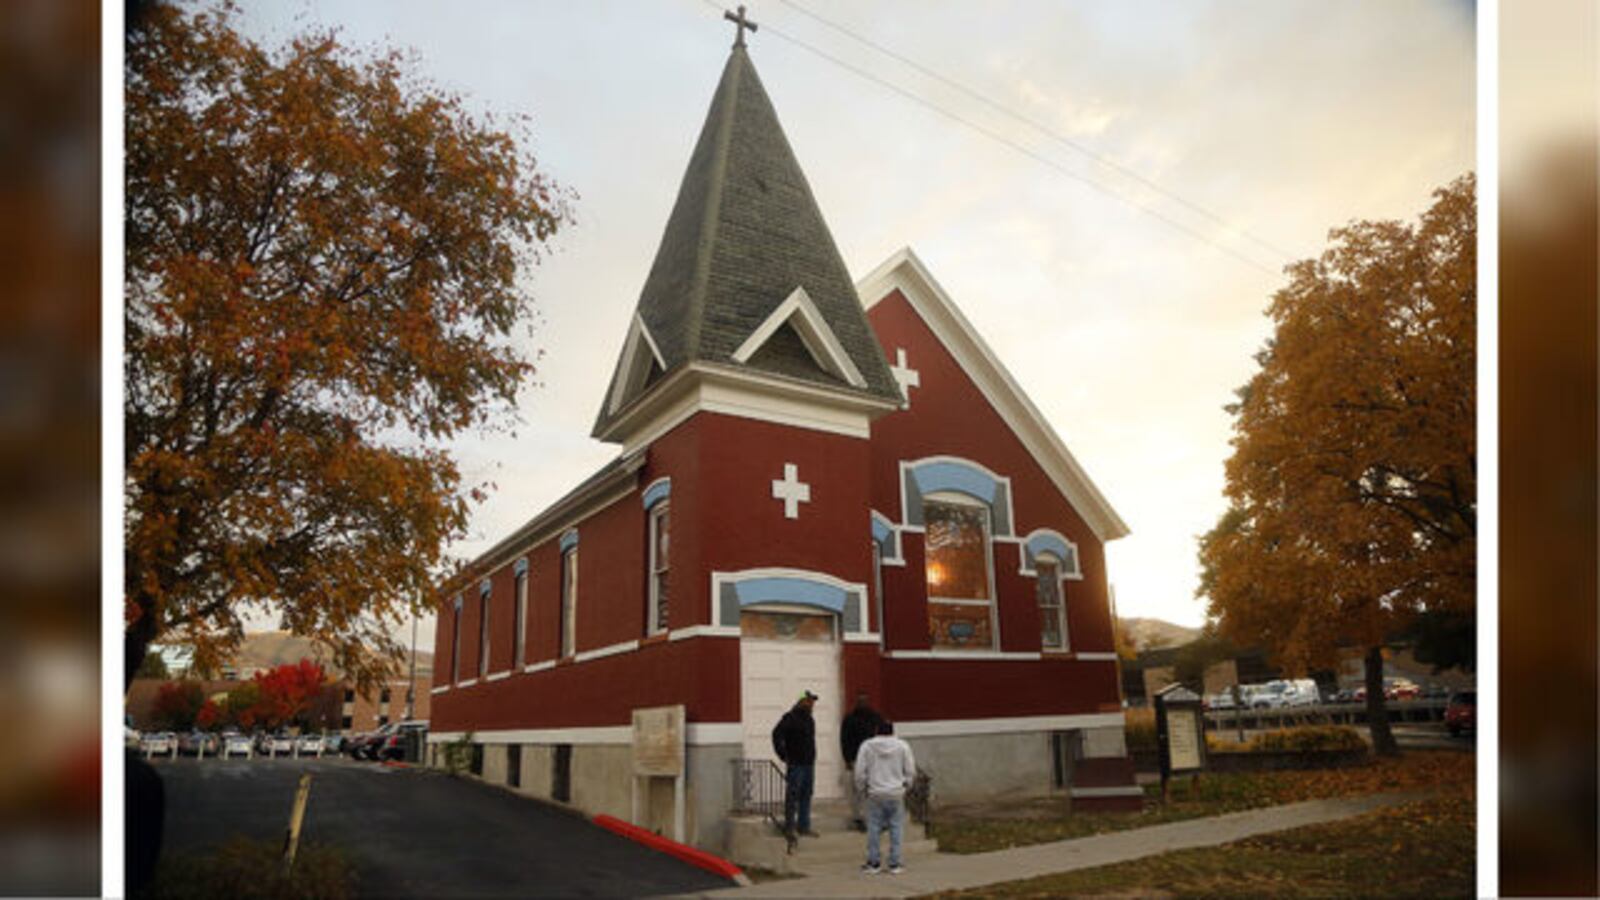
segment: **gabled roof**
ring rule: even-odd
[[[736,46],[728,59],[639,300],[635,323],[641,325],[653,353],[644,353],[634,339],[620,359],[594,429],[598,437],[624,408],[648,393],[655,380],[633,370],[659,363],[665,374],[694,361],[749,368],[865,396],[899,402],[900,392],[869,326],[852,281],[745,48]],[[768,333],[776,342],[765,354],[755,347],[741,359],[735,355],[797,290],[803,290],[823,328],[804,318]],[[822,346],[834,344],[841,359],[830,360]],[[796,345],[803,345],[817,365],[811,367]]]
[[[1061,492],[1102,542],[1128,536],[1130,530],[1083,470],[1058,435],[909,246],[901,249],[856,284],[868,309],[898,289],[1019,439]]]

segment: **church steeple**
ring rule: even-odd
[[[882,405],[900,403],[900,391],[867,321],[851,279],[743,43],[744,32],[755,25],[730,16],[738,25],[738,40],[730,53],[640,298],[628,339],[594,429],[595,436],[617,441],[617,420],[650,397],[655,387],[689,364],[697,364],[731,373],[747,373]]]

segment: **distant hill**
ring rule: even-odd
[[[285,631],[247,632],[240,647],[230,662],[237,672],[245,676],[257,670],[274,668],[280,665],[297,663],[303,658],[310,658],[331,671],[335,669],[329,661],[332,655],[327,648],[306,637],[293,635]],[[432,675],[432,654],[425,651],[417,651],[417,670],[419,675]],[[403,665],[400,673],[403,677],[408,671]]]
[[[1197,628],[1186,627],[1158,619],[1134,617],[1120,619],[1123,633],[1137,651],[1141,651],[1166,647],[1181,646],[1199,637],[1201,630]]]

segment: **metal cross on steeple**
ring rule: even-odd
[[[733,47],[738,48],[745,46],[744,33],[747,28],[751,33],[758,30],[757,24],[746,19],[746,7],[741,4],[737,9],[737,15],[732,12],[724,11],[724,19],[736,23],[736,39]]]

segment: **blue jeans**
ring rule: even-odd
[[[867,863],[877,867],[880,863],[880,834],[886,828],[890,835],[889,866],[900,867],[903,832],[903,799],[896,797],[869,796],[866,801],[867,813]]]
[[[814,765],[789,765],[786,774],[785,807],[784,823],[785,833],[811,830],[811,804],[814,781]]]

